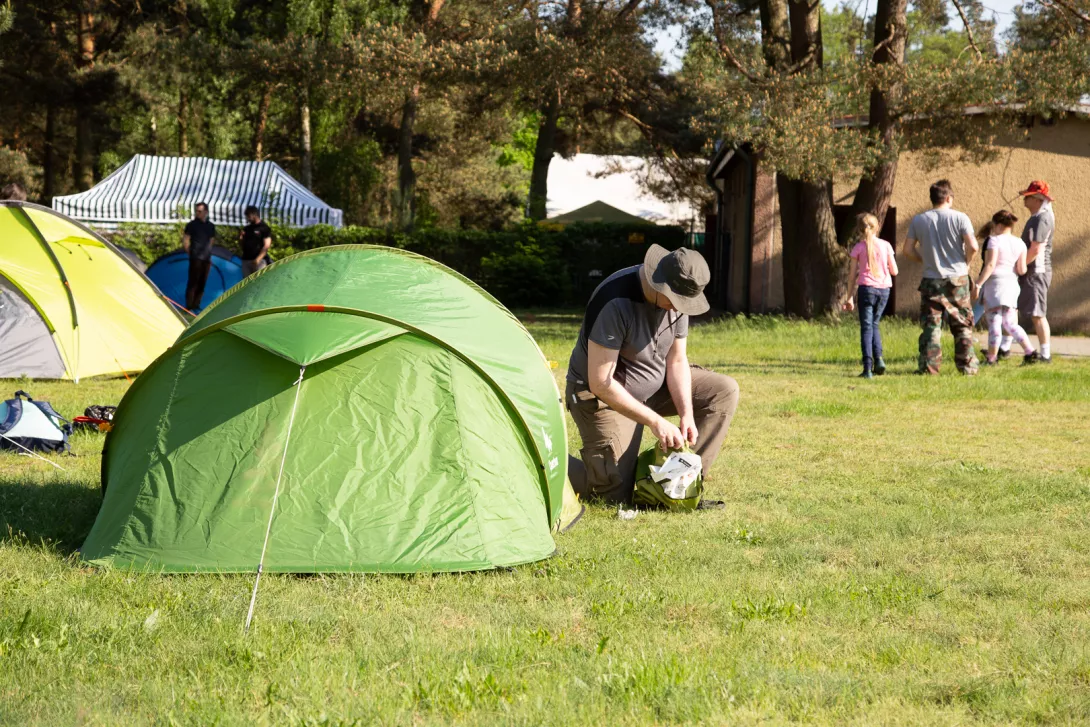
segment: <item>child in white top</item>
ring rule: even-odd
[[[1017,218],[1010,212],[1002,210],[994,214],[992,219],[980,232],[980,236],[986,238],[984,265],[976,281],[975,295],[979,297],[986,310],[989,338],[985,365],[995,365],[998,360],[1000,340],[1004,333],[1017,341],[1027,355],[1032,354],[1034,350],[1024,330],[1017,322],[1017,306],[1020,290],[1018,275],[1025,275],[1027,247],[1021,239],[1009,233]]]

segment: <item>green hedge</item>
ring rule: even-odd
[[[509,307],[582,306],[602,277],[622,268],[641,262],[649,245],[655,243],[672,250],[685,245],[685,233],[680,227],[648,226],[600,223],[581,223],[564,226],[528,223],[505,231],[427,229],[408,234],[374,228],[317,226],[301,229],[274,227],[272,257],[278,260],[298,252],[338,244],[386,245],[412,251],[440,261],[478,283]],[[182,224],[172,227],[128,226],[111,235],[115,243],[131,249],[149,264],[160,256],[179,249]],[[220,245],[237,250],[238,228],[218,227]]]

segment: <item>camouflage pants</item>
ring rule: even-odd
[[[973,315],[970,294],[969,278],[965,276],[940,279],[923,278],[919,288],[921,302],[920,319],[922,330],[919,340],[919,373],[938,374],[942,358],[941,345],[941,333],[942,321],[945,314],[955,339],[955,363],[960,372],[967,374],[976,374],[978,367],[978,361],[974,352],[973,331]]]

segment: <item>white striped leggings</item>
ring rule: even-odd
[[[1025,330],[1017,323],[1017,310],[1007,306],[1002,306],[990,309],[986,312],[986,316],[989,334],[988,338],[989,350],[995,349],[999,346],[1000,340],[1003,334],[1010,336],[1021,346],[1024,352],[1028,353],[1033,350]]]

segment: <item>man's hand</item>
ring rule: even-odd
[[[680,429],[665,419],[666,418],[659,417],[651,428],[654,435],[659,441],[660,445],[664,451],[681,448],[684,445],[685,439]]]
[[[843,309],[850,312],[855,310],[855,306],[854,297],[848,297],[843,305]]]
[[[698,440],[699,434],[692,415],[681,418],[679,430],[690,446],[695,446]]]

